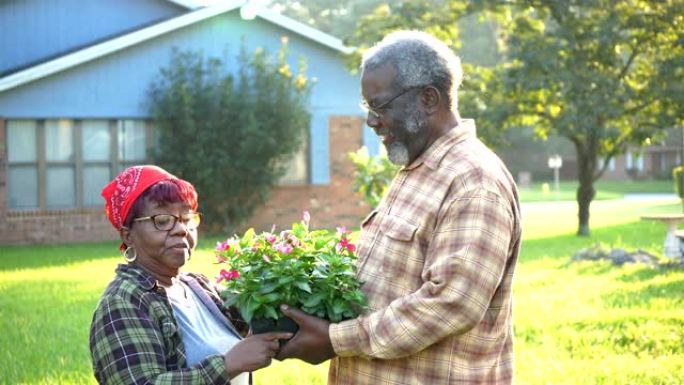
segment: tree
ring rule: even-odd
[[[629,145],[639,146],[661,139],[666,129],[682,123],[684,60],[684,14],[681,1],[638,1],[588,0],[583,1],[539,0],[503,1],[493,6],[506,17],[501,18],[508,36],[507,67],[504,80],[507,99],[516,101],[510,110],[508,124],[533,126],[540,137],[556,134],[565,137],[573,143],[577,155],[579,185],[577,193],[579,227],[578,235],[590,235],[589,222],[590,205],[595,195],[594,183],[604,172],[611,158],[626,151]],[[598,161],[601,157],[605,160],[600,168]]]
[[[491,144],[498,142],[503,129],[531,126],[541,138],[556,135],[568,138],[574,145],[578,160],[578,235],[589,235],[589,208],[595,194],[594,184],[615,155],[625,152],[628,146],[655,142],[662,138],[665,129],[682,124],[684,61],[684,12],[682,0],[484,0],[469,2],[441,0],[407,0],[377,7],[373,13],[361,19],[350,41],[362,50],[394,29],[417,28],[433,33],[458,51],[460,43],[458,25],[454,21],[473,14],[495,17],[499,24],[501,33],[502,63],[489,67],[466,64],[463,69],[466,75],[459,99],[461,115],[477,118],[479,135]],[[604,158],[603,167],[599,167],[598,158]]]
[[[340,38],[345,38],[355,27],[358,18],[370,12],[377,6],[383,2],[382,0],[266,0],[265,5],[277,11],[327,33]]]
[[[174,51],[170,64],[150,86],[150,105],[154,118],[158,145],[153,153],[154,161],[195,185],[200,196],[200,206],[210,231],[231,232],[251,216],[255,207],[267,199],[271,188],[284,173],[289,158],[299,149],[308,129],[310,117],[307,108],[310,86],[304,74],[304,62],[300,63],[298,74],[293,74],[286,61],[286,45],[283,45],[275,61],[262,48],[250,55],[243,48],[238,58],[239,68],[236,75],[232,73],[220,59],[204,58],[200,53]]]
[[[504,98],[502,76],[503,66],[495,63],[498,58],[496,29],[492,25],[491,20],[484,18],[481,11],[483,7],[460,1],[438,0],[409,0],[380,4],[370,13],[360,18],[352,34],[344,40],[349,44],[358,48],[349,63],[352,69],[358,68],[362,53],[393,30],[408,29],[423,30],[441,39],[456,52],[465,51],[470,61],[463,61],[464,77],[459,91],[458,108],[462,116],[473,118],[477,121],[478,136],[486,143],[494,148],[504,142],[503,120],[508,114],[509,104]],[[476,38],[482,40],[488,47],[474,46],[468,43]]]

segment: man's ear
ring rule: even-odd
[[[431,86],[427,86],[424,90],[421,96],[421,100],[429,115],[437,112],[439,110],[439,106],[442,98],[440,92],[435,87]]]
[[[133,244],[132,238],[132,234],[130,229],[124,226],[119,230],[120,237],[122,242],[128,247],[132,246]]]

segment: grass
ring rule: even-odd
[[[632,181],[607,181],[599,180],[594,186],[597,192],[595,200],[605,200],[622,198],[626,194],[650,193],[652,194],[657,193],[674,194],[674,186],[672,181],[666,180]],[[553,181],[535,183],[526,188],[520,188],[520,198],[522,202],[555,201],[575,201],[578,182],[574,181],[564,181],[559,183],[559,191],[555,191]]]
[[[641,214],[659,212],[680,212],[682,206],[676,201],[644,202],[598,201],[592,204],[592,237],[575,238],[576,208],[572,202],[532,203],[524,206],[525,238],[515,280],[516,375],[518,384],[684,384],[684,274],[684,270],[656,270],[640,265],[616,267],[600,262],[571,262],[570,256],[579,249],[599,242],[631,249],[640,248],[656,253],[661,249],[665,227],[660,223],[638,220]],[[0,247],[0,363],[0,384],[95,384],[91,371],[87,337],[92,311],[116,264],[122,261],[115,242],[58,246]],[[325,384],[327,365],[311,366],[295,361],[287,361],[256,372],[256,384]],[[216,267],[211,264],[212,239],[204,239],[187,269],[215,275]]]

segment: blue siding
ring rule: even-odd
[[[371,128],[364,124],[363,131],[363,143],[367,148],[370,156],[375,156],[379,154],[380,146],[380,141],[378,137]]]
[[[310,138],[311,179],[314,184],[326,184],[330,182],[328,119],[334,115],[348,115],[365,116],[359,106],[360,88],[358,75],[353,75],[346,69],[342,56],[338,52],[261,19],[249,21],[242,20],[236,10],[176,31],[60,73],[29,83],[17,88],[0,93],[0,116],[7,118],[138,118],[150,116],[145,101],[149,83],[159,74],[159,68],[168,64],[173,46],[185,50],[202,51],[205,55],[224,58],[231,66],[235,66],[236,58],[241,46],[242,37],[249,52],[260,46],[274,53],[279,48],[282,35],[288,35],[291,66],[295,68],[300,57],[305,57],[307,64],[307,76],[317,79],[313,89],[310,102],[312,115]],[[375,136],[368,131],[364,135],[364,142],[370,149],[377,148]]]
[[[0,73],[79,47],[90,44],[106,37],[148,24],[154,21],[175,16],[188,11],[166,0],[2,0],[0,6]]]
[[[312,120],[310,136],[310,162],[311,184],[330,184],[330,165],[329,161],[330,157],[329,152],[330,145],[329,141],[328,120],[328,115],[319,113],[312,115]]]

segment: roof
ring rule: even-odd
[[[254,16],[258,17],[291,31],[320,44],[345,54],[351,53],[353,49],[344,45],[341,40],[311,27],[275,12],[252,4],[245,0],[224,0],[216,2],[208,6],[202,5],[208,0],[167,0],[192,10],[187,13],[123,35],[48,60],[0,78],[0,92],[15,88],[27,83],[49,76],[118,51],[221,14],[232,11],[247,5]]]

